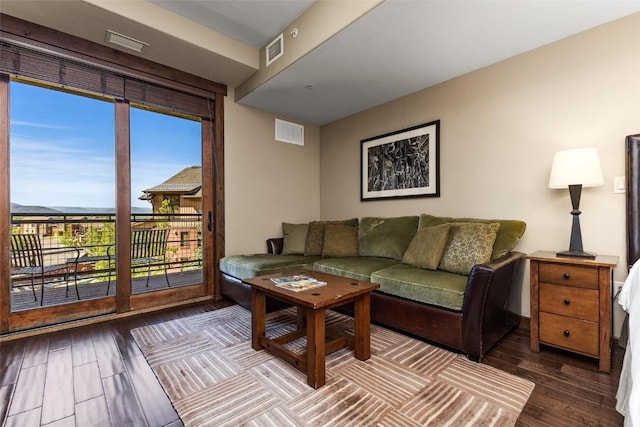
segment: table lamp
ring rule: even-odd
[[[572,205],[572,224],[569,251],[557,252],[557,256],[575,257],[595,259],[596,255],[583,250],[581,231],[579,219],[580,212],[579,205],[582,187],[588,187],[599,186],[603,184],[603,178],[598,153],[595,148],[579,148],[557,152],[554,156],[548,186],[553,189],[559,189],[568,187]]]

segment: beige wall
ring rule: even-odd
[[[606,185],[583,190],[580,208],[585,250],[620,256],[614,279],[622,282],[626,276],[625,199],[623,194],[612,194],[613,177],[624,175],[625,150],[624,139],[626,135],[640,132],[640,54],[640,13],[632,16],[569,38],[324,126],[320,129],[321,149],[321,217],[325,219],[429,213],[445,215],[523,219],[529,226],[517,249],[526,253],[541,249],[555,250],[568,249],[571,218],[571,207],[568,191],[547,189],[548,176],[553,155],[558,150],[587,146],[598,147]],[[432,198],[360,202],[359,183],[360,140],[437,119],[441,120],[440,160],[441,198]],[[515,311],[529,317],[529,271],[527,266],[524,283],[515,290],[510,306]],[[617,311],[615,332],[618,336],[621,313]]]
[[[234,95],[232,89],[225,101],[225,192],[226,214],[225,234],[227,255],[266,252],[266,238],[282,236],[281,222],[307,222],[318,219],[320,214],[319,193],[320,184],[319,157],[319,130],[317,126],[305,125],[305,146],[299,146],[275,141],[275,115],[252,108],[243,106],[233,102]]]

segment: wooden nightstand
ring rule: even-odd
[[[609,373],[611,369],[612,299],[613,270],[619,261],[617,256],[598,255],[595,260],[581,258],[559,257],[552,251],[538,251],[526,257],[530,260],[531,318],[531,349],[535,352],[540,352],[540,344],[545,344],[599,359],[599,370]]]

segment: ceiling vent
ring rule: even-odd
[[[297,124],[278,119],[275,119],[275,139],[278,141],[289,143],[302,146],[304,145],[304,126]]]
[[[284,48],[283,43],[283,35],[282,33],[266,46],[265,50],[266,66],[268,66],[276,60],[283,55]]]
[[[137,52],[142,52],[149,44],[124,35],[118,33],[111,30],[107,30],[105,38],[106,41],[113,44],[130,49]]]

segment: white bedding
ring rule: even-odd
[[[618,298],[619,303],[629,316],[629,336],[624,358],[619,385],[616,397],[617,401],[616,409],[625,417],[625,426],[640,426],[640,261],[636,261],[631,269]]]

